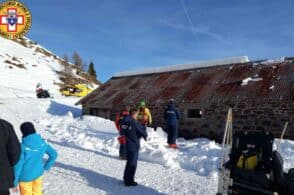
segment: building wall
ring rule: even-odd
[[[228,104],[218,103],[200,104],[202,103],[188,104],[178,104],[181,115],[180,126],[180,135],[186,138],[207,137],[215,139],[220,141],[225,127],[227,114],[229,107],[233,107],[233,127],[234,131],[245,130],[269,130],[273,132],[276,137],[280,137],[283,128],[286,121],[290,122],[285,137],[294,140],[294,104],[293,100],[288,102],[265,102],[261,103],[249,102],[243,102]],[[153,115],[155,119],[155,125],[160,124],[157,126],[163,126],[164,123],[163,118],[163,114],[164,106],[160,106],[152,106]],[[197,109],[201,110],[203,114],[201,118],[191,119],[187,118],[187,109]]]
[[[110,109],[95,107],[91,107],[91,108],[83,106],[83,110],[82,111],[83,115],[88,115],[97,116],[107,119],[111,119],[110,114],[111,114],[111,110]]]
[[[255,102],[248,102],[239,102],[226,104],[222,103],[179,103],[177,105],[181,114],[181,119],[179,123],[179,135],[188,139],[198,137],[208,137],[219,141],[222,137],[225,126],[227,113],[229,107],[233,107],[233,127],[234,131],[245,130],[269,130],[273,132],[277,138],[279,137],[286,121],[289,121],[288,129],[285,137],[294,140],[294,101],[282,102],[275,101],[269,102],[263,102],[259,103]],[[152,113],[154,122],[152,126],[155,127],[164,127],[164,118],[163,116],[166,105],[162,104],[151,105],[148,106]],[[108,110],[97,108],[96,115],[114,120],[116,115],[124,107],[123,106],[117,106]],[[189,109],[201,110],[202,114],[201,118],[188,118],[187,113]],[[88,108],[84,107],[84,114],[91,114]]]

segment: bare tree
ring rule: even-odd
[[[73,63],[81,72],[83,69],[84,64],[82,59],[80,55],[76,52],[74,52],[72,57]]]

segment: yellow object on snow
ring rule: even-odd
[[[239,158],[238,162],[237,163],[237,167],[239,168],[243,168],[249,170],[253,170],[257,167],[258,163],[258,158],[257,154],[246,157],[246,156],[242,154]]]
[[[87,95],[93,91],[93,90],[88,87],[86,86],[88,85],[82,84],[78,84],[76,85],[66,85],[64,88],[60,89],[60,91],[62,94],[62,95],[66,96],[70,96],[83,97]]]
[[[39,178],[33,181],[29,182],[20,182],[19,186],[20,190],[20,195],[42,195],[42,177],[39,177]]]

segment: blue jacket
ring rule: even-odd
[[[32,134],[27,136],[22,139],[21,150],[21,154],[20,159],[14,168],[15,177],[14,182],[14,186],[17,186],[19,182],[29,182],[34,180],[38,178],[43,175],[44,171],[44,170],[48,170],[52,167],[56,160],[57,156],[57,152],[48,144],[43,140],[39,134]],[[49,157],[49,158],[45,164],[43,162],[43,158],[46,153]]]
[[[140,147],[140,138],[148,139],[147,138],[147,133],[144,127],[137,121],[130,116],[127,116],[123,119],[122,124],[122,134],[125,135],[126,139],[126,146],[128,151],[138,151]]]
[[[166,125],[170,126],[174,126],[178,124],[178,121],[180,118],[179,112],[174,103],[169,103],[167,108],[166,109],[164,114]]]

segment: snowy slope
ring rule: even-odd
[[[21,93],[27,96],[34,95],[35,86],[38,82],[43,83],[44,87],[49,89],[53,93],[57,92],[58,86],[54,85],[54,81],[59,82],[58,75],[54,72],[61,69],[60,63],[55,59],[44,54],[35,50],[38,48],[43,48],[37,44],[30,44],[28,39],[25,39],[29,46],[27,47],[19,43],[9,40],[0,37],[0,70],[1,90],[5,90],[11,88],[19,90],[26,91],[26,93]],[[19,68],[12,64],[22,65],[26,68]],[[0,98],[2,94],[0,90]]]
[[[18,91],[18,97],[20,94],[25,97],[35,97],[35,88],[37,83],[41,83],[45,89],[49,89],[50,93],[56,96],[58,92],[59,87],[55,83],[60,83],[59,76],[56,71],[62,71],[62,59],[38,44],[26,38],[16,41],[18,42],[5,39],[0,37],[0,98],[3,97],[4,91],[6,96],[8,95],[8,91],[11,97],[16,97],[15,91]],[[78,78],[79,76],[75,74],[75,69],[73,69],[73,74]]]
[[[59,151],[59,156],[58,161],[53,169],[44,176],[44,189],[45,195],[85,195],[108,194],[133,195],[140,194],[169,194],[180,195],[184,194],[193,195],[211,195],[216,193],[217,181],[217,168],[219,163],[221,150],[219,145],[212,141],[205,139],[196,139],[187,141],[179,138],[180,151],[176,151],[166,148],[166,135],[161,129],[156,132],[148,128],[149,137],[147,142],[142,141],[142,147],[140,153],[140,158],[137,175],[137,180],[140,185],[135,188],[125,188],[121,181],[124,168],[125,162],[117,159],[118,150],[117,133],[113,122],[99,118],[93,117],[88,117],[80,118],[81,110],[79,107],[75,107],[76,98],[59,98],[52,100],[39,100],[35,98],[12,98],[8,96],[0,99],[0,117],[9,120],[15,127],[20,138],[20,132],[18,128],[21,123],[28,120],[34,122],[40,134]],[[281,146],[281,152],[285,161],[285,170],[294,167],[294,141],[285,140]],[[13,91],[19,96],[23,97],[20,91]]]

